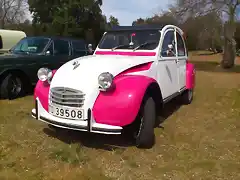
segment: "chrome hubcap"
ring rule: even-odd
[[[16,79],[12,79],[11,82],[11,93],[16,94],[17,94],[21,91],[22,87],[21,80],[18,78],[14,78]]]

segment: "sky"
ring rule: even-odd
[[[101,8],[102,9],[102,13],[107,16],[108,19],[111,15],[117,18],[118,18],[120,25],[132,25],[132,22],[137,19],[141,17],[142,18],[150,17],[161,12],[161,10],[167,10],[168,6],[171,1],[172,0],[103,0],[103,4]]]

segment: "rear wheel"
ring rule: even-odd
[[[24,85],[23,81],[20,76],[15,75],[11,74],[9,74],[3,78],[1,83],[0,86],[0,92],[1,98],[6,99],[13,99],[23,95],[24,93]]]
[[[192,104],[191,103],[193,99],[193,89],[186,89],[188,90],[184,90],[186,91],[182,93],[184,94],[181,95],[181,102],[186,105],[188,104]]]
[[[155,141],[154,126],[155,126],[156,116],[156,112],[155,103],[152,97],[148,97],[145,102],[144,101],[140,114],[141,112],[140,119],[140,124],[135,138],[136,142],[136,146],[140,148],[150,148],[154,145]]]

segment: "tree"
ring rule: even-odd
[[[220,18],[217,13],[213,12],[211,12],[207,14],[206,15],[195,18],[195,21],[198,23],[194,25],[199,29],[197,29],[198,33],[197,45],[200,49],[210,49],[215,53],[221,52],[222,50],[222,46],[223,44],[221,39],[222,31],[222,23]]]
[[[96,37],[92,38],[97,42],[102,34],[102,26],[103,28],[102,22],[104,21],[100,7],[102,4],[102,0],[58,0],[54,1],[42,0],[29,0],[30,11],[33,13],[33,25],[39,28],[40,26],[42,32],[46,34],[53,35],[80,37],[82,38],[86,36],[86,31],[90,32]],[[89,38],[89,32],[88,35]]]
[[[111,26],[119,26],[119,22],[117,18],[111,15],[109,18],[109,20],[108,24]]]
[[[132,26],[138,25],[141,24],[145,24],[146,23],[144,19],[140,18],[138,19],[134,21],[133,20]]]
[[[200,16],[205,14],[209,12],[214,12],[219,14],[222,18],[226,17],[226,21],[224,24],[224,52],[223,57],[221,62],[221,66],[224,68],[230,68],[234,66],[235,61],[236,47],[236,43],[234,39],[236,18],[236,11],[240,4],[240,0],[190,0],[192,1],[186,0],[177,0],[177,4],[178,10],[176,11],[179,16],[186,17],[190,15],[191,16]]]
[[[7,23],[8,24],[14,23],[18,23],[24,18],[25,14],[25,10],[26,11],[28,6],[27,5],[27,0],[0,0],[0,28],[4,29]]]
[[[238,22],[237,21],[236,26],[235,38],[237,45],[236,43],[237,48],[235,48],[239,50],[240,48],[240,22]]]
[[[133,21],[132,25],[145,24],[173,24],[179,26],[184,32],[186,36],[186,42],[189,50],[206,49],[212,49],[216,54],[216,52],[220,52],[222,48],[221,36],[222,30],[222,23],[220,18],[217,13],[213,12],[209,13],[208,14],[196,17],[191,17],[185,18],[185,20],[184,21],[176,15],[175,10],[176,9],[172,8],[167,11],[160,13],[162,14],[152,16],[152,17],[144,19],[140,18],[136,19],[138,20]]]

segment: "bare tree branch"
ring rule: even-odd
[[[4,28],[6,24],[11,23],[16,23],[21,21],[25,16],[25,11],[27,10],[28,6],[27,0],[0,0],[0,28]]]

